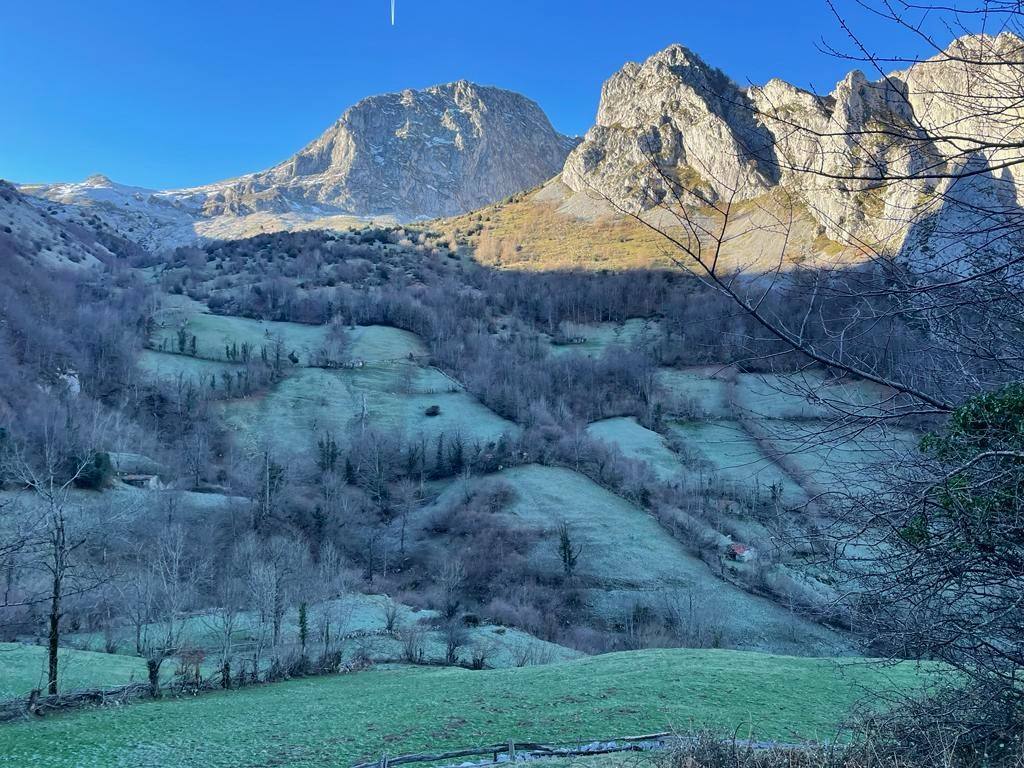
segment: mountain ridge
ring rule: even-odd
[[[345,110],[331,126],[293,155],[265,170],[195,187],[159,191],[115,183],[103,174],[94,174],[80,183],[20,184],[24,193],[66,204],[92,207],[119,231],[151,247],[181,245],[216,233],[229,236],[305,225],[327,217],[370,219],[415,220],[455,214],[478,208],[538,184],[558,173],[576,140],[556,132],[537,103],[513,91],[461,81],[366,97]]]
[[[594,125],[580,141],[557,133],[537,104],[513,92],[463,81],[366,97],[347,109],[327,130],[289,158],[268,169],[200,187],[162,191],[119,185],[98,174],[79,184],[23,185],[22,191],[64,203],[91,206],[112,228],[152,249],[285,229],[348,227],[368,220],[403,221],[460,217],[543,185],[537,196],[567,216],[650,215],[673,193],[672,185],[697,193],[693,201],[753,201],[781,192],[793,199],[806,220],[799,247],[818,255],[841,248],[948,261],[983,249],[961,232],[988,228],[976,221],[975,200],[997,201],[1009,210],[1024,206],[1024,182],[1017,165],[999,174],[981,174],[959,187],[914,176],[929,163],[954,173],[972,162],[999,166],[1007,151],[965,158],[941,134],[952,125],[974,135],[1002,136],[998,117],[974,118],[957,104],[957,96],[984,87],[996,94],[1004,77],[998,67],[986,69],[979,81],[976,62],[1024,49],[1021,39],[1007,33],[958,38],[941,55],[874,80],[853,69],[828,94],[816,94],[776,78],[744,88],[684,45],[673,44],[640,62],[627,62],[604,83]],[[902,183],[873,184],[870,176],[908,176]],[[885,137],[879,126],[899,125],[906,136]]]
[[[999,199],[1019,207],[1024,201],[1024,180],[1015,164],[1008,173],[974,180],[969,195],[955,195],[951,179],[929,179],[920,169],[934,167],[951,177],[977,162],[998,168],[1006,159],[1006,150],[964,156],[962,148],[942,138],[954,129],[1005,144],[1010,141],[997,115],[1015,109],[1008,91],[1000,90],[1014,73],[1000,73],[999,61],[1024,47],[1024,41],[1012,34],[963,36],[931,59],[872,81],[857,69],[850,72],[826,95],[817,95],[776,78],[760,86],[742,87],[683,45],[674,44],[640,62],[629,62],[605,82],[595,123],[567,160],[561,178],[574,195],[588,195],[632,215],[658,210],[681,188],[697,192],[690,202],[723,200],[751,201],[782,188],[799,199],[823,234],[833,241],[853,244],[873,252],[908,255],[921,249],[925,233],[931,250],[948,258],[981,248],[956,234],[971,216],[971,197]],[[979,120],[960,104],[968,96],[987,99],[990,114]],[[927,233],[917,232],[923,202],[937,207]]]

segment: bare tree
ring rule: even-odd
[[[466,578],[466,571],[465,564],[460,560],[446,560],[442,567],[438,580],[443,593],[443,614],[448,619],[454,619],[459,610],[461,590]]]
[[[194,600],[196,591],[203,579],[205,564],[190,552],[184,530],[179,524],[161,532],[152,552],[145,552],[153,585],[153,609],[154,621],[147,625],[142,642],[152,695],[157,698],[160,694],[160,671],[164,661],[182,650],[187,638],[189,624],[186,612]]]
[[[7,462],[13,475],[22,486],[32,493],[35,522],[30,525],[31,532],[19,547],[29,549],[34,555],[30,560],[46,574],[48,583],[46,595],[25,598],[27,602],[47,602],[48,663],[47,688],[50,695],[58,692],[58,657],[61,635],[61,622],[64,612],[64,601],[67,597],[93,589],[105,579],[78,556],[90,538],[88,528],[79,522],[69,519],[71,496],[76,483],[83,477],[95,460],[94,452],[83,451],[85,458],[80,458],[68,442],[69,435],[49,420],[45,420],[37,450],[32,452],[20,446],[10,454]]]
[[[639,196],[629,199],[594,190],[616,210],[664,237],[674,261],[733,302],[779,345],[776,358],[788,357],[798,368],[880,384],[878,400],[854,404],[830,398],[818,377],[804,391],[832,410],[833,420],[818,439],[864,433],[881,423],[923,419],[938,431],[920,454],[895,453],[869,490],[838,483],[829,508],[835,522],[817,531],[815,548],[845,575],[843,602],[883,651],[899,656],[943,659],[970,677],[980,708],[969,715],[945,713],[947,717],[992,719],[998,733],[1019,724],[1022,619],[1019,503],[1022,468],[1019,382],[1024,372],[1024,212],[1020,171],[1024,158],[1024,39],[1024,13],[1017,2],[954,3],[859,0],[830,4],[846,42],[825,49],[871,68],[874,80],[855,73],[842,84],[833,100],[774,84],[745,91],[717,82],[715,94],[749,122],[731,175],[724,176],[694,152],[689,169],[673,166],[654,132],[642,141],[648,170]],[[891,23],[928,52],[923,58],[878,54],[843,11],[855,6]],[[843,251],[846,260],[823,259],[814,242],[798,241],[809,220]],[[745,269],[736,248],[755,239],[773,249],[772,257]],[[768,195],[749,182],[754,169],[778,183]]]
[[[463,646],[465,646],[469,639],[469,635],[463,623],[457,619],[453,618],[446,621],[442,628],[442,634],[445,644],[445,660],[447,664],[454,665],[459,663],[459,653]]]
[[[214,579],[212,592],[215,602],[214,607],[202,615],[201,621],[214,634],[218,642],[218,654],[222,686],[226,688],[231,686],[232,660],[234,656],[236,635],[244,624],[244,586],[237,570],[237,562],[233,557],[228,566],[228,570]]]

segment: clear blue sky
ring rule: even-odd
[[[642,59],[673,42],[682,42],[740,82],[761,82],[775,75],[805,87],[828,91],[850,66],[814,49],[820,38],[842,43],[844,39],[823,0],[560,0],[397,0],[397,24],[390,26],[389,0],[291,0],[287,2],[220,0],[23,0],[5,3],[0,19],[0,177],[22,182],[76,180],[99,171],[120,182],[158,188],[194,185],[265,168],[290,155],[332,123],[345,108],[366,95],[464,78],[520,91],[540,103],[559,131],[582,134],[594,119],[601,83],[626,61]],[[860,18],[861,30],[894,47],[898,41],[876,22]]]

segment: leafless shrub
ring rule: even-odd
[[[400,615],[400,607],[398,603],[388,598],[384,598],[380,605],[380,612],[385,631],[389,632],[394,632]]]
[[[426,639],[424,630],[418,625],[414,624],[405,628],[400,631],[400,636],[402,644],[402,656],[404,661],[413,664],[419,664],[423,662],[425,658],[425,649]]]

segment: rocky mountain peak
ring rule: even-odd
[[[331,127],[295,155],[267,171],[189,191],[208,215],[249,213],[265,210],[284,212],[305,206],[362,216],[389,215],[402,219],[448,215],[474,209],[545,181],[559,171],[574,142],[556,132],[538,105],[520,94],[463,80],[418,90],[412,89],[369,97],[348,108]]]
[[[99,173],[88,176],[81,184],[91,186],[104,186],[111,187],[115,186],[114,182],[108,177]]]
[[[748,94],[720,71],[680,44],[671,46],[640,63],[628,63],[604,84],[595,125],[567,161],[562,177],[574,191],[589,189],[629,207],[658,205],[669,191],[665,176],[704,188],[712,198],[735,185],[746,196],[760,195],[777,182],[778,170],[761,155],[770,152],[771,136],[756,122]]]
[[[1006,32],[998,36],[970,36],[954,41],[944,55],[874,80],[857,70],[848,73],[828,95],[817,95],[775,78],[760,86],[743,88],[682,45],[672,45],[641,63],[629,62],[605,82],[595,125],[568,158],[561,178],[573,192],[601,197],[618,208],[638,212],[661,205],[673,185],[698,190],[707,201],[726,195],[739,200],[758,198],[780,186],[802,198],[819,226],[835,240],[865,239],[886,250],[901,247],[922,200],[938,191],[936,184],[918,180],[872,189],[871,177],[913,175],[916,169],[963,162],[956,147],[944,145],[940,135],[951,132],[1003,141],[1021,128],[1014,101],[1024,40]],[[978,97],[997,107],[978,117]],[[1013,181],[1019,203],[1023,201],[1024,179]],[[1004,160],[989,151],[981,162]],[[983,183],[1003,184],[1010,173]],[[898,130],[878,131],[883,126],[898,126]]]

